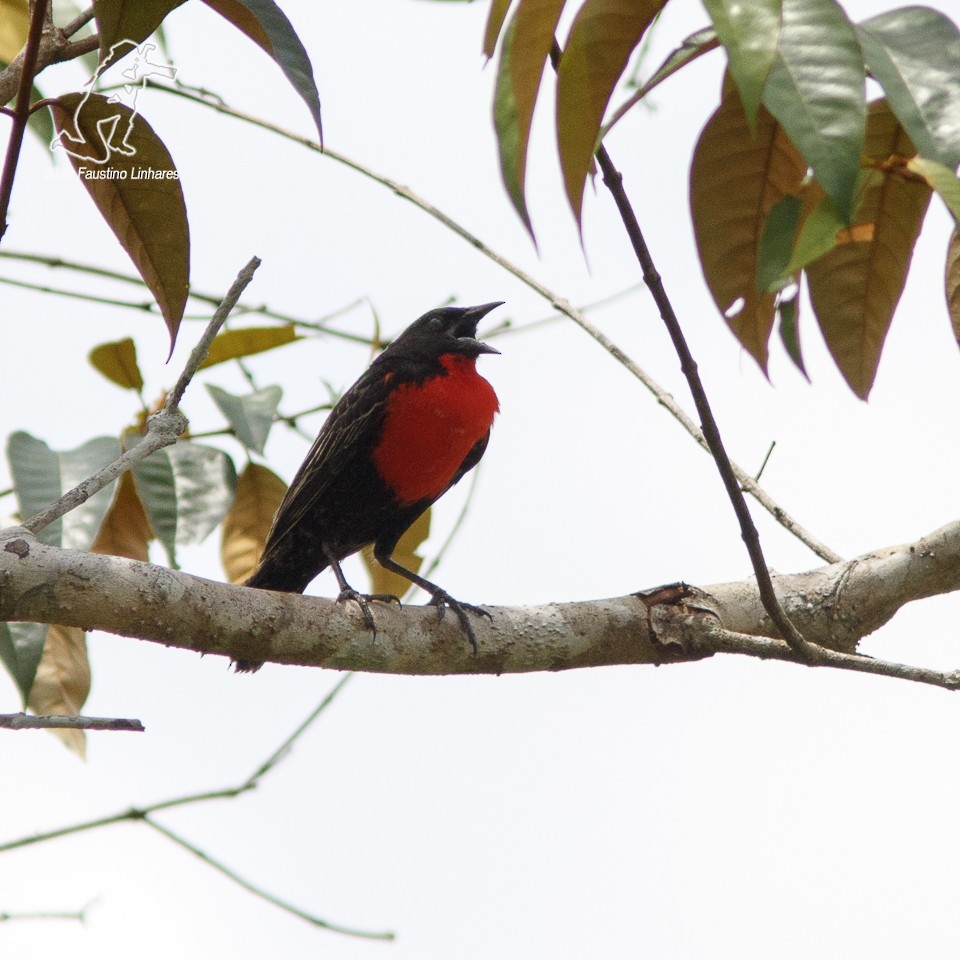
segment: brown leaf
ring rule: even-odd
[[[423,562],[423,557],[415,552],[429,536],[432,508],[428,508],[401,537],[392,555],[395,561],[415,573],[419,572]],[[374,559],[372,547],[365,547],[360,554],[370,576],[372,593],[391,595],[401,598],[411,589],[412,583],[404,577],[383,567]]]
[[[154,296],[169,330],[172,350],[187,299],[189,279],[189,231],[184,200],[175,165],[163,143],[144,118],[125,105],[93,93],[71,93],[50,103],[58,135],[53,144],[67,151],[78,176]]]
[[[913,251],[931,196],[931,187],[915,178],[907,178],[892,165],[888,169],[876,170],[867,182],[850,230],[836,247],[807,266],[810,300],[831,353],[851,389],[862,399],[866,399],[873,384],[885,338],[904,287]],[[884,99],[870,104],[864,155],[882,164],[892,156],[911,157],[916,150]]]
[[[144,562],[149,560],[149,543],[155,536],[136,490],[132,474],[126,471],[119,479],[113,501],[105,516],[91,549],[92,552],[123,557]]]
[[[946,261],[945,278],[945,290],[949,314],[955,337],[960,345],[960,235],[956,229],[952,233],[949,243]]]
[[[667,0],[585,0],[574,20],[558,67],[556,114],[557,140],[568,200],[579,224],[581,217],[584,187],[592,165],[602,122],[608,103],[633,51],[651,23],[663,7]]]
[[[761,106],[757,114],[755,135],[750,131],[738,92],[732,83],[726,83],[721,104],[706,125],[696,146],[690,176],[690,201],[700,261],[709,288],[717,306],[740,343],[766,372],[769,339],[774,324],[775,295],[756,292],[758,251],[768,213],[782,197],[798,193],[807,168],[800,153],[766,109]]]
[[[43,652],[28,700],[28,706],[36,715],[67,716],[79,716],[90,690],[91,678],[85,634],[79,627],[51,625],[48,630]],[[82,730],[52,729],[53,733],[72,751],[85,758],[85,735]]]
[[[266,467],[250,462],[238,478],[234,501],[223,521],[222,530],[221,560],[229,582],[242,583],[252,574],[262,551],[274,517],[287,489],[286,482]]]

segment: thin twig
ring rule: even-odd
[[[30,99],[44,26],[47,0],[34,0],[27,40],[23,55],[22,70],[19,80],[13,121],[2,173],[0,177],[0,240],[7,230],[7,215],[23,139],[29,117]]]
[[[317,927],[330,931],[360,938],[393,941],[396,935],[391,932],[373,932],[351,928],[331,923],[305,911],[253,884],[219,861],[178,834],[146,815],[143,822],[223,875],[247,891],[273,905]]]
[[[187,427],[187,420],[179,410],[179,404],[185,390],[208,352],[212,341],[261,262],[255,256],[241,271],[215,313],[199,342],[192,352],[176,384],[167,397],[162,409],[148,419],[148,429],[144,438],[110,464],[69,491],[43,511],[26,521],[23,526],[34,534],[86,501],[122,474],[161,448],[175,443]]]
[[[322,149],[317,142],[254,116],[175,87],[148,81],[152,88],[186,99],[284,137],[343,165],[387,188],[437,220],[480,252],[548,301],[553,307],[576,323],[634,376],[679,423],[688,434],[708,453],[710,448],[702,432],[673,397],[611,340],[568,302],[492,249],[476,236],[413,191],[325,145]],[[759,487],[747,471],[731,461],[736,478],[746,492],[750,493],[780,524],[826,562],[839,562],[841,556],[815,538]]]
[[[94,18],[94,10],[92,6],[77,15],[67,24],[61,30],[62,35],[68,39],[73,36]]]
[[[940,671],[860,655],[841,652],[824,647],[817,647],[817,659],[814,666],[827,667],[931,685],[950,691],[960,690],[960,670]],[[704,647],[714,652],[746,655],[761,659],[771,659],[811,666],[810,661],[778,638],[761,637],[724,630],[718,626],[712,633]]]
[[[595,153],[605,183],[612,195],[642,270],[644,279],[654,299],[680,361],[681,370],[686,378],[699,416],[704,434],[739,523],[742,536],[750,558],[763,606],[781,635],[794,650],[812,662],[817,660],[819,647],[806,641],[784,612],[776,595],[763,553],[758,533],[747,505],[736,473],[726,453],[719,430],[694,360],[660,275],[656,268],[635,213],[623,187],[621,173],[615,168],[605,147],[601,144]]]
[[[66,911],[40,911],[36,912],[26,912],[18,913],[0,912],[0,922],[7,922],[25,920],[73,920],[84,923],[86,919],[85,911],[76,911],[72,912]]]
[[[0,729],[20,730],[27,729],[66,729],[144,732],[143,724],[138,719],[90,717],[86,716],[36,716],[23,713],[0,714]]]

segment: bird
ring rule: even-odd
[[[301,593],[320,572],[330,566],[340,589],[338,600],[357,602],[368,628],[377,635],[369,601],[400,601],[392,595],[363,595],[348,585],[339,563],[370,544],[377,562],[427,591],[441,618],[448,607],[456,614],[475,654],[478,646],[468,613],[490,617],[487,610],[456,600],[441,587],[396,562],[391,556],[401,536],[426,509],[478,464],[486,450],[499,401],[492,385],[476,371],[477,357],[500,352],[477,338],[478,321],[503,303],[498,301],[471,307],[446,306],[426,312],[385,348],[333,407],[277,510],[257,566],[244,586],[276,591]],[[259,660],[239,659],[233,662],[236,672],[253,672],[263,665]]]

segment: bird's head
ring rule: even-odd
[[[488,313],[503,303],[492,302],[474,307],[446,307],[432,310],[418,319],[392,343],[388,350],[392,352],[436,358],[446,354],[454,354],[474,358],[484,353],[500,353],[495,348],[477,339],[478,322]]]

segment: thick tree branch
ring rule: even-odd
[[[770,638],[773,628],[752,579],[692,591],[682,603],[670,606],[650,604],[638,596],[530,607],[491,607],[492,618],[475,622],[480,653],[474,657],[453,617],[439,621],[434,607],[375,606],[378,635],[374,641],[354,606],[320,598],[260,591],[209,581],[147,563],[45,546],[22,527],[0,532],[0,619],[58,623],[122,634],[203,653],[337,669],[406,674],[498,674],[620,664],[659,664],[697,660],[719,653],[742,653],[794,662],[798,656],[784,643]],[[868,668],[856,652],[859,641],[888,621],[903,605],[916,599],[960,590],[960,520],[912,544],[883,549],[848,562],[832,564],[806,573],[774,576],[773,585],[786,613],[809,640],[837,652],[822,665],[929,682],[952,688],[954,676],[871,660]],[[763,639],[751,649],[737,635]]]

